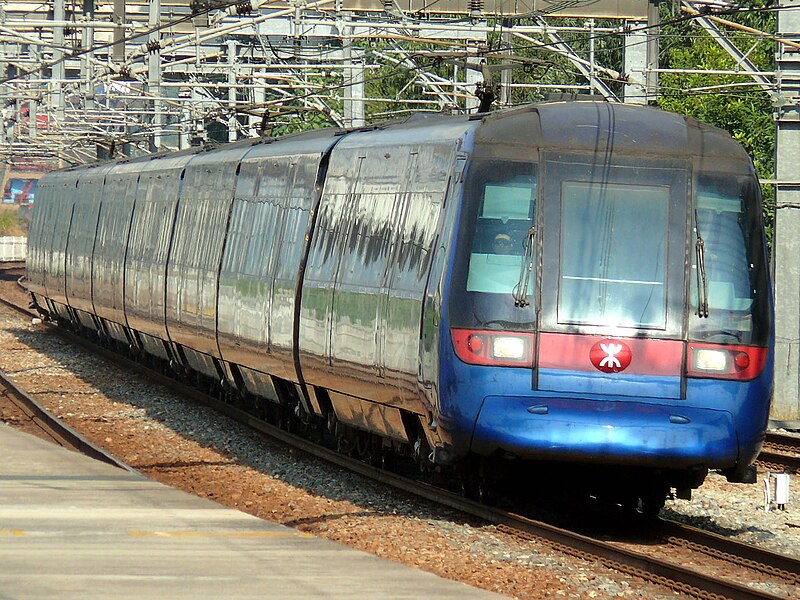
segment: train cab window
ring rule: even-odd
[[[667,237],[668,227],[669,187],[661,186],[563,181],[561,187],[561,223],[560,242],[561,270],[559,279],[558,318],[559,323],[627,327],[666,328]]]
[[[513,166],[507,165],[494,174],[494,178],[483,182],[481,199],[475,227],[467,277],[467,291],[497,294],[511,294],[519,280],[527,233],[533,222],[534,208],[536,193],[536,178],[529,173],[514,172]]]
[[[692,269],[690,277],[690,336],[696,340],[729,343],[760,343],[760,334],[752,329],[763,329],[757,324],[766,321],[767,301],[766,263],[760,231],[758,215],[760,205],[754,183],[747,181],[743,183],[733,177],[717,177],[701,176],[695,186],[692,246]],[[698,278],[697,255],[698,236],[702,240],[705,283],[703,295],[698,295],[698,279],[702,283],[702,277]],[[705,306],[698,307],[705,298]]]

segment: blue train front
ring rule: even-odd
[[[671,486],[683,491],[698,486],[709,468],[723,470],[733,482],[753,478],[748,467],[758,453],[767,422],[772,370],[771,302],[758,184],[746,153],[723,132],[668,113],[603,104],[576,103],[568,111],[549,104],[524,117],[489,120],[477,131],[466,181],[443,318],[450,335],[441,338],[441,425],[452,430],[457,455],[465,448],[478,455],[582,463],[617,487],[629,482],[662,498]]]

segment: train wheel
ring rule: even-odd
[[[327,414],[326,421],[327,429],[329,433],[334,434],[336,433],[336,417],[334,411],[330,410]]]
[[[496,499],[489,484],[484,478],[472,475],[461,479],[461,495],[468,499],[475,501],[488,506],[494,506]]]
[[[639,510],[643,516],[650,518],[657,518],[661,509],[665,506],[666,498],[666,494],[655,492],[644,494],[640,499]]]
[[[394,471],[396,468],[396,456],[390,451],[384,449],[380,454],[380,465],[379,465],[382,470]]]
[[[491,487],[485,479],[481,479],[477,484],[476,495],[479,503],[489,506],[494,506],[496,503],[496,499]]]
[[[422,473],[430,471],[431,465],[429,458],[430,452],[430,448],[424,433],[418,431],[417,436],[412,448],[412,453],[413,459],[418,466],[420,472]]]

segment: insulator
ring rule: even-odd
[[[479,16],[482,14],[484,5],[483,0],[469,0],[468,4],[471,17]]]
[[[240,2],[236,3],[234,7],[237,15],[244,15],[249,13],[253,11],[252,1],[247,0]]]

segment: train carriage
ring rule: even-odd
[[[46,176],[31,228],[30,288],[37,303],[52,316],[128,343],[137,351],[160,358],[180,373],[197,372],[257,411],[268,405],[329,430],[366,454],[391,450],[413,455],[425,468],[471,468],[501,476],[496,464],[546,465],[587,474],[599,487],[659,505],[672,487],[683,493],[701,483],[708,469],[722,470],[733,481],[748,481],[766,427],[772,379],[772,310],[758,182],[747,154],[724,132],[680,116],[648,108],[589,101],[547,103],[477,116],[423,116],[352,131],[329,130],[274,140],[254,141],[145,159],[77,168]]]
[[[296,343],[295,322],[299,307],[299,286],[314,214],[330,149],[339,139],[336,131],[322,131],[285,138],[279,143],[254,145],[240,163],[220,271],[217,334],[222,358],[238,381],[249,393],[275,401],[279,401],[273,378],[294,384],[300,381],[296,365]]]

